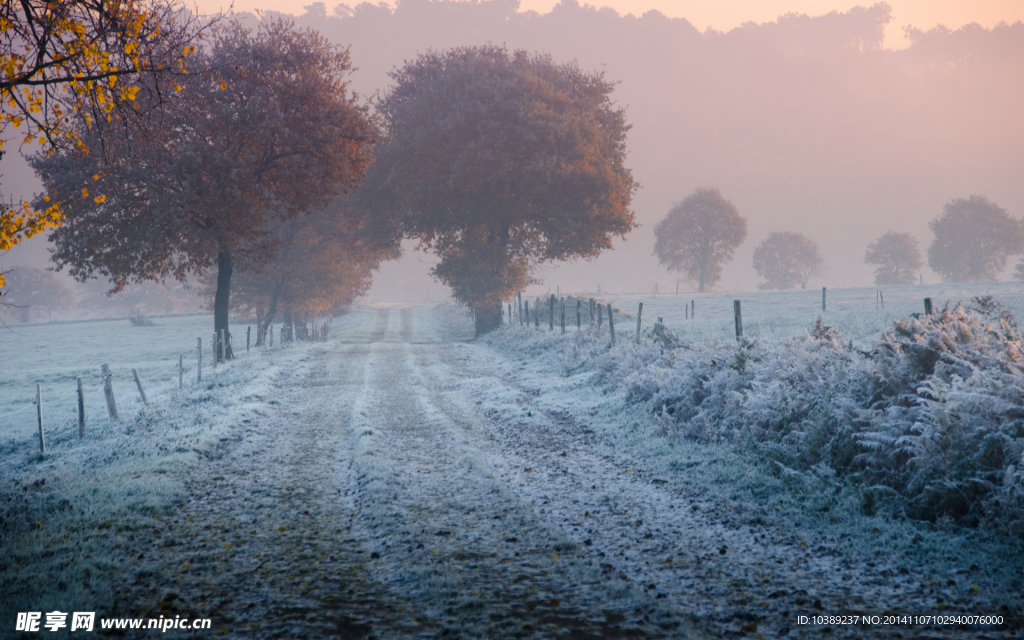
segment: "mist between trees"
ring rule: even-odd
[[[79,150],[35,160],[51,192],[69,205],[68,226],[54,234],[56,260],[80,278],[109,277],[117,288],[133,282],[204,277],[214,293],[217,328],[226,326],[229,307],[264,316],[282,299],[287,309],[319,312],[365,291],[375,267],[396,255],[399,237],[416,237],[443,260],[434,273],[463,303],[489,305],[537,279],[535,267],[581,256],[593,262],[562,269],[625,291],[659,270],[650,256],[655,221],[682,195],[679,182],[719,186],[747,221],[712,274],[692,278],[697,286],[732,286],[759,273],[762,287],[785,288],[868,268],[862,250],[888,230],[915,241],[944,201],[980,192],[1014,212],[1024,204],[1009,178],[1022,160],[1005,145],[1024,136],[1015,112],[1021,97],[1012,76],[1021,61],[1024,25],[909,32],[914,46],[898,53],[882,49],[882,28],[892,17],[886,4],[813,18],[793,15],[728,32],[702,32],[652,11],[637,19],[564,2],[548,14],[517,13],[513,3],[408,2],[393,10],[382,6],[338,7],[330,17],[323,4],[311,4],[296,24],[314,26],[321,35],[247,15],[215,29],[212,38],[190,57],[193,72],[162,105],[155,130],[165,132],[165,147],[150,155],[137,139],[103,141],[106,158]],[[581,183],[556,185],[547,204],[526,196],[545,182],[536,173],[499,185],[481,156],[458,189],[448,192],[425,180],[404,191],[387,143],[372,152],[380,161],[365,187],[357,190],[379,134],[401,132],[399,88],[414,66],[465,40],[469,32],[473,41],[504,41],[511,60],[544,49],[552,66],[603,83],[601,111],[618,132],[595,157],[607,164],[604,192]],[[536,128],[484,110],[481,114],[505,126],[508,157],[523,161],[531,156],[520,143]],[[764,258],[776,243],[804,243],[805,264],[773,270]],[[928,263],[946,279],[998,276],[1006,263],[943,272],[930,254]],[[503,285],[480,299],[456,281],[463,274],[479,279],[486,270]],[[493,208],[502,199],[540,216],[518,231],[506,223],[512,209]],[[314,249],[308,225],[334,225],[335,250]],[[352,89],[389,89],[388,71],[394,86],[377,101],[382,121]],[[492,263],[480,250],[516,238],[507,262]],[[278,285],[308,290],[317,279],[338,284],[332,293],[274,293]],[[233,274],[251,279],[252,295],[230,302],[230,281]],[[963,171],[964,157],[976,157],[1001,169],[976,175]],[[495,228],[466,228],[454,212],[461,209]],[[906,283],[910,267],[871,262],[879,268]],[[591,206],[590,223],[568,214],[570,201]],[[438,167],[439,157],[410,154],[412,167]],[[275,39],[300,44],[288,57],[273,51]],[[424,225],[431,207],[450,217]],[[437,106],[472,104],[447,95]],[[800,252],[780,245],[773,254],[792,257]],[[565,91],[555,112],[578,98]],[[294,65],[313,71],[285,80]],[[629,243],[612,246],[639,224]]]

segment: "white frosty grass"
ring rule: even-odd
[[[741,300],[744,336],[777,339],[800,336],[813,327],[819,314],[824,316],[824,324],[834,327],[858,346],[868,346],[895,321],[912,313],[924,313],[924,298],[931,296],[935,310],[942,309],[948,300],[954,305],[959,301],[967,302],[974,296],[988,294],[1001,301],[1017,318],[1024,318],[1024,281],[964,283],[828,289],[825,313],[821,307],[821,287],[806,290],[715,293],[692,293],[647,295],[627,294],[605,295],[600,298],[630,315],[630,320],[615,328],[622,331],[634,331],[638,303],[643,302],[644,326],[648,326],[662,316],[667,327],[688,340],[734,339],[733,300]],[[695,302],[695,319],[688,319],[685,308],[691,301]],[[575,306],[567,310],[567,323],[575,326]],[[876,291],[881,291],[884,297],[884,308],[876,304]],[[584,304],[583,319],[587,323],[587,310]]]
[[[132,531],[142,527],[156,528],[184,497],[181,471],[193,466],[199,456],[217,457],[220,444],[232,439],[236,455],[247,455],[245,423],[277,401],[267,395],[280,370],[299,371],[306,344],[244,353],[244,325],[234,327],[243,337],[237,360],[213,370],[209,350],[204,355],[202,383],[196,385],[194,352],[183,390],[177,390],[177,354],[192,350],[198,335],[208,350],[213,318],[204,316],[154,318],[156,326],[137,328],[122,320],[14,327],[14,332],[0,331],[0,352],[6,357],[0,380],[0,450],[0,620],[13,620],[16,611],[110,611],[116,600],[112,587],[134,558],[125,555],[131,545]],[[98,367],[105,362],[112,367],[120,420],[108,420]],[[36,381],[42,381],[47,454],[39,454],[34,398]],[[75,378],[83,375],[86,394],[86,438],[78,439]],[[149,407],[143,407],[129,369],[137,367],[145,381]],[[28,405],[28,410],[10,413]]]
[[[587,423],[610,442],[609,454],[631,457],[655,474],[698,492],[710,503],[726,505],[738,522],[769,523],[811,545],[827,537],[854,558],[937,577],[978,565],[1003,589],[1024,587],[1024,554],[1019,541],[1004,534],[1019,535],[1019,501],[1008,511],[995,511],[1002,522],[985,522],[987,531],[956,527],[950,518],[939,517],[932,523],[906,519],[909,502],[884,485],[867,490],[832,470],[825,455],[817,460],[784,460],[758,445],[754,429],[739,423],[760,411],[762,416],[798,414],[801,404],[840,407],[842,373],[808,335],[820,310],[820,290],[816,291],[818,310],[805,303],[806,324],[782,317],[766,318],[759,326],[774,326],[771,336],[757,341],[764,374],[747,387],[736,367],[741,351],[732,334],[731,297],[718,300],[721,310],[704,297],[704,314],[712,317],[701,327],[701,304],[698,299],[698,321],[688,326],[679,313],[658,310],[668,296],[644,303],[644,317],[662,315],[668,325],[694,341],[682,350],[667,350],[652,344],[649,331],[641,346],[634,345],[635,317],[617,324],[617,346],[609,347],[607,320],[601,330],[568,328],[568,335],[541,329],[506,326],[483,340],[508,358],[520,359],[525,375],[535,376],[538,386],[549,376],[564,376],[563,393],[540,394],[550,410],[593,416]],[[1018,458],[1024,439],[1014,439],[1012,421],[999,413],[1014,409],[1002,396],[1016,397],[1019,380],[1010,385],[997,370],[987,379],[959,380],[950,364],[941,381],[965,396],[965,426],[954,434],[916,423],[905,414],[878,414],[878,434],[892,433],[890,451],[876,454],[880,460],[890,455],[895,468],[877,467],[878,475],[864,474],[871,481],[887,473],[900,474],[900,450],[934,458],[930,445],[950,441],[965,448],[941,453],[952,459],[983,455],[986,443],[996,442]],[[701,389],[704,394],[721,396],[721,412],[689,417],[684,429],[677,416],[661,415],[660,408],[675,401],[675,409],[696,411],[700,397],[671,396],[682,389]],[[861,317],[849,309],[840,319],[847,327],[891,329],[893,322]],[[994,287],[987,285],[962,290],[964,301],[997,288],[1019,305],[1019,284]],[[1020,476],[1011,458],[1001,462],[1008,470],[995,473],[1010,479],[1003,496],[1018,500]],[[817,446],[803,431],[795,441],[780,443],[779,449],[796,456]],[[987,479],[980,475],[954,478],[948,488],[951,493]],[[602,388],[607,397],[599,408],[585,388]],[[930,338],[918,337],[925,346],[951,329],[932,326]],[[845,299],[856,299],[857,292],[835,291],[832,304]],[[983,360],[992,354],[971,343],[971,353]],[[859,343],[867,347],[881,336],[858,335]],[[823,349],[859,356],[832,342]],[[913,381],[914,370],[887,374]],[[953,423],[954,409],[942,413],[943,424]],[[820,377],[825,367],[838,376],[832,380]],[[901,463],[916,472],[927,464],[907,465],[908,454]],[[954,313],[947,325],[954,327],[964,319]],[[890,287],[886,308],[896,306]],[[1006,502],[996,498],[990,505],[1002,509]],[[905,491],[913,496],[913,472]],[[947,301],[932,300],[937,313]],[[727,332],[712,328],[715,322],[727,325]],[[568,389],[581,388],[577,402]],[[752,294],[765,301],[775,294]],[[898,367],[900,358],[893,357],[888,365]],[[930,411],[922,405],[920,420]],[[869,408],[850,406],[851,413]],[[808,296],[811,292],[796,292],[792,296]],[[1016,337],[1010,351],[1021,345]]]

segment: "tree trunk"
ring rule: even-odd
[[[475,323],[475,333],[477,337],[496,329],[502,324],[502,319],[503,315],[501,302],[492,307],[483,307],[474,309]]]
[[[283,290],[284,276],[282,275],[275,283],[265,316],[262,323],[264,327],[268,327],[273,322],[277,309],[277,305]],[[261,346],[265,343],[265,339],[263,333],[257,337],[257,346]]]
[[[218,262],[217,285],[214,304],[215,324],[215,331],[218,337],[223,329],[225,337],[229,334],[228,318],[229,314],[229,304],[230,284],[233,268],[231,253],[226,249],[222,248],[218,255]],[[232,355],[229,349],[225,349],[224,359],[230,359]],[[221,350],[215,350],[218,354]]]

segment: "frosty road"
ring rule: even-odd
[[[362,638],[461,637],[682,638],[737,632],[819,638],[824,628],[797,625],[797,616],[850,612],[917,612],[935,597],[922,591],[920,575],[897,575],[848,556],[826,538],[809,545],[778,527],[758,524],[694,490],[693,471],[682,468],[673,476],[657,472],[625,441],[605,435],[636,418],[597,386],[538,368],[472,338],[464,311],[443,307],[359,307],[338,326],[328,343],[310,346],[296,368],[282,368],[274,381],[269,412],[244,427],[245,436],[226,439],[187,474],[188,499],[162,532],[160,550],[138,556],[136,579],[118,594],[126,611],[150,601],[153,613],[204,615],[231,635]],[[833,626],[831,636],[892,637],[892,629]]]

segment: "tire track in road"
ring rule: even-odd
[[[447,344],[390,343],[387,337],[372,346],[363,367],[364,387],[354,404],[351,422],[352,458],[358,470],[361,526],[358,537],[373,543],[365,549],[380,562],[371,569],[374,579],[392,592],[403,592],[420,606],[419,614],[406,625],[482,638],[531,637],[616,638],[689,637],[682,620],[658,620],[660,626],[633,609],[634,601],[617,594],[618,584],[610,589],[598,566],[579,545],[556,529],[543,526],[533,504],[525,503],[498,475],[490,453],[475,448],[480,438],[467,433],[461,420],[454,419],[432,391],[418,360],[434,360]],[[402,314],[406,338],[411,315]]]

